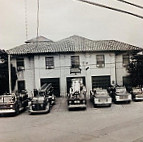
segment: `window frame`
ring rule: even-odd
[[[123,66],[125,66],[129,64],[130,62],[130,55],[128,54],[123,54],[122,56],[122,60]],[[126,64],[126,62],[127,62],[127,63]]]
[[[71,68],[79,68],[80,66],[80,56],[76,55],[78,56],[71,56]],[[76,60],[76,58],[77,58],[77,59]]]
[[[105,56],[102,54],[98,54],[100,55],[96,55],[96,67],[101,68],[105,67]],[[99,60],[98,56],[99,58],[99,56],[103,58],[102,62],[101,60]],[[100,64],[100,62],[101,62],[101,63]]]
[[[48,56],[50,57],[45,57],[45,63],[46,69],[54,69],[55,68],[54,61],[54,57],[52,56]],[[49,61],[49,59],[50,59],[50,60]]]
[[[25,62],[24,57],[18,57],[17,56],[16,61],[17,70],[20,71],[25,69]]]

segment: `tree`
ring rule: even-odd
[[[9,81],[8,66],[8,57],[7,53],[3,50],[0,50],[0,95],[6,92],[9,92]],[[17,78],[16,71],[15,66],[14,68],[11,64],[11,81],[12,79],[11,86],[11,87],[13,91],[16,83]]]
[[[129,63],[128,68],[127,68],[130,75],[128,76],[130,79],[131,85],[133,86],[137,86],[138,84],[141,88],[143,85],[143,55],[139,54],[135,54],[137,55],[134,55],[131,62]]]

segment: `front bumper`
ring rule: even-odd
[[[94,98],[94,105],[108,106],[112,104],[112,99],[110,98]]]
[[[1,109],[0,112],[0,114],[6,114],[15,113],[17,112],[13,109]]]
[[[70,104],[69,103],[68,108],[86,108],[86,104]]]
[[[134,100],[143,100],[143,96],[136,96],[135,95]]]
[[[121,96],[117,96],[115,97],[115,101],[120,102],[124,102],[133,100],[131,99],[131,95],[130,95],[125,98],[121,98]]]
[[[49,108],[48,108],[41,110],[33,110],[31,106],[30,105],[29,112],[30,113],[45,113],[49,111]]]
[[[36,110],[38,111],[34,110],[29,110],[29,113],[34,113],[32,114],[36,113],[34,114],[39,113],[45,113],[49,111],[49,109],[45,109],[47,110]]]
[[[95,105],[108,106],[112,104],[111,102],[94,102]]]

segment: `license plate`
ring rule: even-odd
[[[120,99],[127,99],[129,97],[127,96],[120,96]]]
[[[106,102],[106,99],[99,99],[99,102]]]

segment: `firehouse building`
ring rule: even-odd
[[[28,40],[25,44],[18,46],[7,51],[11,58],[11,62],[16,69],[18,78],[16,83],[15,90],[20,89],[26,89],[31,96],[34,89],[38,89],[45,83],[52,83],[54,87],[54,92],[56,96],[66,96],[68,91],[69,91],[71,79],[74,78],[82,78],[83,82],[87,89],[87,95],[91,89],[95,87],[101,87],[105,88],[108,86],[113,84],[124,85],[126,84],[128,74],[126,69],[126,65],[128,64],[133,53],[140,51],[142,49],[122,42],[111,40],[104,40],[96,41],[87,39],[83,37],[78,36],[74,36],[55,42],[52,41],[46,38],[41,36],[35,39]]]

